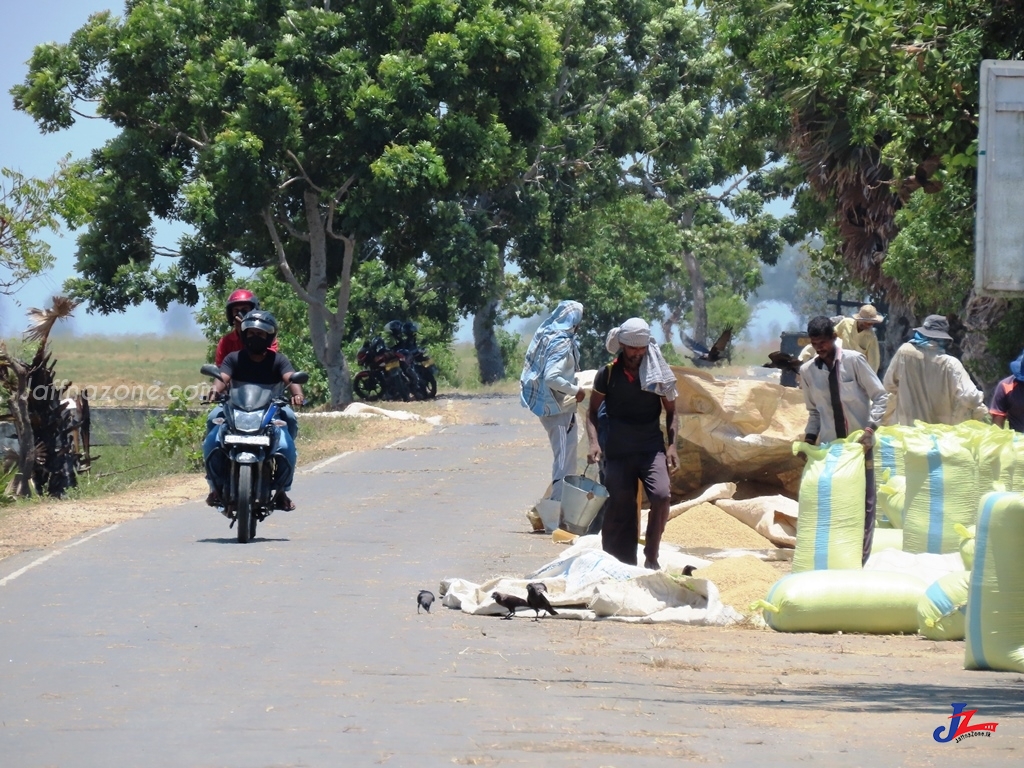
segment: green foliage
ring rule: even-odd
[[[498,328],[496,333],[504,367],[506,380],[519,379],[522,368],[526,350],[525,340],[520,334],[510,332],[502,328]]]
[[[183,391],[179,391],[163,416],[151,420],[151,430],[143,440],[143,445],[156,447],[162,454],[168,457],[183,454],[191,470],[200,470],[203,466],[202,444],[206,433],[206,414],[204,410],[196,411],[196,403],[190,400]]]
[[[81,224],[89,205],[88,193],[83,167],[64,158],[57,172],[46,179],[34,179],[7,168],[0,168],[0,294],[13,293],[26,281],[50,268],[54,261],[50,247],[40,236],[46,231],[59,233],[61,219],[73,228]]]
[[[902,285],[912,286],[916,313],[921,316],[936,312],[947,313],[957,311],[973,287],[974,275],[974,191],[961,177],[949,175],[941,191],[930,195],[919,190],[912,195],[906,207],[897,214],[896,222],[901,231],[891,245],[883,267],[885,274],[894,278]]]

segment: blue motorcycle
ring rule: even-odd
[[[233,381],[229,393],[223,403],[223,415],[212,419],[217,434],[217,447],[228,463],[226,472],[220,473],[228,484],[219,490],[224,503],[224,513],[237,527],[238,543],[247,543],[254,537],[258,522],[264,520],[273,510],[271,485],[277,461],[284,460],[273,454],[277,439],[288,439],[286,423],[281,417],[281,411],[288,403],[284,384],[266,385]],[[208,363],[200,369],[202,374],[220,379],[220,369]],[[292,383],[305,384],[309,378],[307,372],[294,372],[291,377]]]

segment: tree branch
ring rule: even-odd
[[[330,314],[319,300],[308,292],[297,280],[288,263],[283,246],[274,223],[274,218],[269,206],[263,209],[262,215],[275,248],[278,258],[278,264],[287,281],[304,301],[311,305],[322,308],[326,314]]]

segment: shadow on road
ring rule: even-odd
[[[224,538],[206,538],[197,540],[198,543],[238,544],[236,536]],[[266,538],[258,536],[250,540],[249,544],[264,542],[290,542],[290,538]]]

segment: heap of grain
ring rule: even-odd
[[[764,599],[772,587],[784,573],[783,565],[788,567],[790,563],[767,563],[750,554],[738,557],[729,557],[718,560],[706,567],[696,570],[692,575],[711,581],[718,587],[721,601],[745,615],[751,614],[750,605],[760,599]]]
[[[741,549],[773,549],[774,545],[766,538],[731,515],[710,503],[702,503],[668,522],[662,540],[686,548]]]

